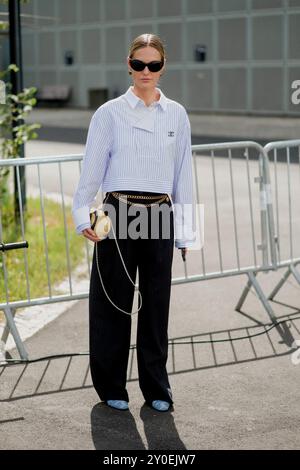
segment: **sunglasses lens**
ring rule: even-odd
[[[130,64],[133,70],[136,71],[141,71],[147,66],[150,72],[157,72],[161,70],[163,66],[163,61],[153,61],[147,64],[139,60],[135,59],[131,59],[133,60],[130,60]]]
[[[142,61],[137,60],[133,59],[135,60],[130,60],[130,64],[133,70],[138,71],[142,71],[145,67],[146,63],[145,65]]]
[[[148,67],[151,72],[157,72],[161,70],[163,66],[163,62],[161,61],[153,61],[148,64]]]

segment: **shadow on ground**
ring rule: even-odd
[[[160,413],[153,410],[145,403],[140,410],[140,417],[143,423],[145,436],[147,441],[147,446],[146,448],[139,433],[137,427],[134,417],[129,410],[123,411],[114,411],[103,403],[99,403],[93,407],[91,414],[91,422],[92,436],[95,449],[102,450],[118,450],[161,449],[166,448],[166,435],[168,438],[167,449],[185,450],[186,448],[181,439],[176,428],[172,412],[164,413]]]
[[[293,352],[295,341],[300,336],[300,311],[296,310],[292,313],[278,318],[278,324],[259,325],[209,332],[187,336],[183,336],[170,339],[168,366],[168,371],[171,375],[220,367],[263,360],[289,355]],[[92,387],[89,369],[88,353],[82,354],[64,355],[64,357],[41,360],[37,362],[13,365],[1,365],[0,370],[0,379],[1,383],[0,402],[6,402]],[[128,370],[128,381],[138,381],[135,357],[135,346],[132,346]],[[95,408],[95,416],[101,417],[102,408]]]

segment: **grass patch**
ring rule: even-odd
[[[44,236],[43,224],[39,199],[27,198],[27,209],[25,217],[25,239],[30,244],[27,249],[14,250],[5,252],[5,263],[8,274],[8,285],[9,301],[14,301],[27,299],[27,289],[24,250],[27,254],[30,291],[30,298],[37,298],[49,295]],[[49,273],[51,286],[58,283],[68,276],[66,248],[66,238],[62,207],[57,203],[45,198],[44,204],[46,235],[48,250]],[[66,207],[66,214],[67,236],[70,253],[70,270],[73,271],[83,258],[84,250],[84,239],[76,234],[70,207]],[[3,229],[2,238],[3,243],[22,241],[23,238],[20,229],[15,227],[12,199],[11,195],[1,208]],[[0,302],[6,302],[3,265],[3,258],[1,254],[0,261],[1,272],[0,287]],[[58,294],[57,290],[52,287],[52,295]]]

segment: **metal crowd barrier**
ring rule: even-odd
[[[192,255],[187,257],[185,272],[183,276],[178,273],[173,276],[172,283],[177,284],[245,274],[249,279],[236,307],[239,311],[252,285],[272,321],[277,321],[271,306],[256,277],[258,272],[267,272],[283,265],[281,259],[278,264],[278,229],[275,237],[274,213],[271,190],[272,186],[267,152],[271,152],[271,144],[265,148],[253,141],[227,143],[193,146],[193,157],[195,185],[195,193],[198,204],[203,204],[205,209],[205,243],[201,250],[191,251]],[[67,223],[67,207],[71,207],[72,199],[80,172],[83,155],[68,155],[57,157],[0,160],[0,167],[16,168],[18,193],[20,193],[20,167],[25,166],[29,195],[38,197],[40,206],[40,220],[43,230],[43,268],[47,276],[48,293],[42,297],[32,297],[29,270],[30,247],[28,253],[24,249],[24,261],[19,270],[25,272],[26,297],[11,301],[9,287],[9,272],[6,266],[6,254],[1,252],[3,269],[5,300],[0,305],[0,310],[4,311],[6,318],[6,327],[0,340],[5,343],[10,332],[13,336],[21,358],[26,360],[27,354],[14,320],[15,311],[19,308],[88,298],[88,290],[81,292],[77,291],[70,254],[70,231],[74,231],[74,226]],[[61,255],[61,262],[66,265],[67,285],[61,294],[55,293],[51,278],[51,265],[49,261],[49,239],[45,198],[56,200],[61,210],[61,219],[65,247]],[[83,248],[82,275],[89,279],[91,265],[92,245],[85,238],[82,243]],[[25,241],[26,235],[22,206],[20,201],[21,227],[21,236]],[[298,257],[284,261],[291,271],[295,263],[299,261]],[[0,212],[0,243],[3,237],[1,210]]]
[[[24,211],[22,204],[20,174],[20,167],[26,167],[27,196],[37,198],[39,202],[39,222],[42,228],[43,238],[43,253],[40,262],[41,269],[46,273],[48,294],[36,298],[31,295],[32,285],[29,274],[30,268],[30,249],[23,251],[23,261],[19,267],[21,272],[25,273],[26,298],[22,298],[11,300],[11,289],[9,271],[7,267],[7,256],[5,252],[1,253],[2,273],[4,284],[4,293],[0,292],[1,298],[5,297],[5,301],[0,301],[0,311],[4,312],[6,319],[6,324],[0,342],[5,345],[10,332],[13,337],[19,353],[22,359],[27,359],[28,355],[19,334],[14,318],[17,309],[34,306],[74,300],[79,300],[87,297],[87,292],[76,292],[74,288],[74,270],[71,264],[70,253],[70,232],[75,230],[72,223],[67,224],[66,210],[71,208],[72,198],[75,188],[76,181],[80,174],[83,155],[67,155],[58,157],[54,156],[39,158],[24,158],[0,160],[0,167],[6,167],[10,169],[10,192],[13,192],[13,168],[16,172],[16,190],[18,194],[21,236],[24,241],[26,237]],[[48,217],[45,202],[45,198],[55,201],[60,208],[60,220],[63,228],[64,246],[64,251],[60,253],[60,262],[65,268],[67,279],[67,286],[62,294],[55,294],[51,276],[51,265],[49,261],[49,250]],[[81,275],[90,276],[91,245],[85,240],[84,244],[86,263],[86,269]],[[3,229],[1,209],[0,203],[0,241],[11,241],[3,239],[5,235]]]
[[[276,233],[274,235],[274,245],[276,246],[277,262],[277,268],[287,268],[281,279],[271,292],[268,298],[272,300],[287,280],[291,273],[300,286],[300,274],[296,267],[300,261],[300,213],[299,208],[300,202],[300,140],[292,140],[288,141],[283,141],[271,142],[265,146],[265,151],[268,156],[270,171],[270,191],[272,192],[274,200],[274,213]]]
[[[204,245],[198,256],[193,254],[192,261],[195,273],[182,278],[174,279],[173,283],[188,282],[245,274],[248,278],[247,284],[236,306],[236,310],[240,310],[251,287],[253,287],[262,304],[272,321],[277,321],[271,305],[256,277],[258,272],[266,272],[276,269],[276,251],[274,243],[274,221],[272,201],[270,190],[270,180],[267,156],[263,147],[256,142],[246,141],[193,146],[194,160],[194,171],[196,194],[198,204],[203,203],[205,208],[205,241]],[[211,214],[209,219],[206,214]]]

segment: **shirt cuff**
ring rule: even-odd
[[[187,241],[175,240],[175,247],[178,248],[186,248],[193,247],[195,243],[195,241]]]
[[[89,206],[85,206],[74,210],[73,208],[72,212],[73,218],[77,233],[80,233],[79,230],[81,227],[86,228],[90,227],[90,217],[89,213],[90,211]]]
[[[191,247],[195,244],[196,240],[196,234],[192,229],[190,226],[183,225],[178,223],[175,223],[175,247],[178,248],[185,248]]]
[[[89,224],[82,224],[76,228],[76,230],[77,234],[81,235],[83,230],[87,228],[89,228],[92,226]]]

